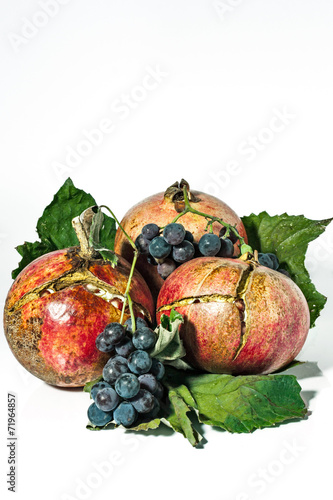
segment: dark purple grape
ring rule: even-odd
[[[144,318],[139,317],[135,317],[135,329],[137,329],[140,327],[148,327],[148,325]],[[132,332],[132,319],[130,318],[125,321],[124,325],[128,331]]]
[[[193,258],[195,253],[195,249],[192,243],[186,240],[184,240],[184,241],[177,245],[173,246],[172,255],[173,258],[176,262],[181,263],[187,262]]]
[[[259,264],[260,264],[271,269],[273,269],[274,264],[271,258],[268,254],[262,253],[258,253],[258,258]]]
[[[160,404],[157,398],[154,395],[154,404],[152,410],[144,414],[144,419],[147,421],[155,419],[158,415],[160,410]]]
[[[138,413],[147,413],[154,409],[154,396],[148,391],[144,389],[140,389],[138,393],[135,397],[130,399],[130,403],[131,403]]]
[[[150,240],[149,240],[146,238],[140,233],[136,239],[135,241],[135,245],[138,250],[140,254],[146,254],[146,256],[149,252],[149,248]]]
[[[146,351],[142,350],[137,350],[130,354],[128,361],[128,366],[131,372],[138,375],[149,372],[152,365],[152,359]]]
[[[90,394],[93,400],[95,400],[96,395],[98,391],[102,389],[108,387],[112,387],[105,381],[100,381],[93,385],[93,386],[91,389]]]
[[[159,235],[159,229],[160,229],[158,225],[153,223],[148,223],[150,224],[146,224],[142,229],[141,233],[147,240],[151,240],[155,237]]]
[[[117,353],[119,355],[126,358],[130,355],[129,354],[135,350],[135,348],[132,342],[132,338],[127,337],[115,346],[115,350]]]
[[[115,322],[112,322],[107,325],[104,330],[103,335],[104,333],[104,338],[107,343],[115,345],[123,340],[126,336],[126,331],[124,326],[119,323]]]
[[[117,425],[122,425],[125,427],[130,427],[135,421],[137,417],[137,413],[135,409],[132,404],[126,401],[122,401],[119,405],[114,411],[113,416],[114,420]]]
[[[98,391],[96,395],[95,400],[96,405],[100,410],[105,411],[112,411],[118,405],[120,401],[119,396],[115,390],[111,387],[107,387]]]
[[[233,245],[234,244],[238,241],[238,238],[232,230],[233,229],[230,229],[228,238],[232,241]],[[227,230],[228,229],[224,226],[220,229],[219,236],[221,239],[225,234]]]
[[[92,403],[89,407],[87,412],[88,418],[92,425],[100,427],[102,427],[108,423],[113,419],[113,415],[112,411],[108,412],[105,412],[101,410],[97,407],[96,403]]]
[[[136,349],[147,350],[151,349],[155,345],[157,338],[157,336],[153,330],[147,327],[139,327],[134,333],[132,338],[132,342]]]
[[[199,249],[202,255],[205,256],[215,256],[219,251],[221,247],[221,242],[220,237],[213,233],[207,233],[202,236],[199,241]]]
[[[154,375],[150,373],[141,374],[138,378],[140,384],[140,388],[142,389],[146,389],[147,390],[153,394],[158,390],[158,385],[159,383]]]
[[[157,271],[163,279],[166,279],[176,268],[176,264],[172,259],[168,258],[163,262],[158,264],[157,269]]]
[[[218,253],[217,252],[217,256],[226,258],[230,258],[233,256],[234,252],[234,246],[232,242],[229,238],[223,239],[224,238],[220,238],[221,243],[221,247]]]
[[[164,388],[162,384],[158,381],[157,382],[157,388],[154,393],[153,393],[156,398],[160,400],[163,397],[164,393]]]
[[[186,231],[183,225],[178,223],[168,223],[170,224],[166,225],[163,231],[163,237],[168,244],[172,245],[177,245],[183,241],[186,233]]]
[[[103,377],[109,384],[113,384],[120,375],[124,373],[129,372],[129,368],[128,366],[127,359],[119,355],[109,359],[104,367],[103,372]]]
[[[157,260],[164,259],[170,254],[172,248],[171,244],[167,243],[165,239],[161,236],[157,236],[150,242],[149,249],[150,254]]]
[[[266,253],[266,255],[270,257],[271,260],[273,265],[273,269],[276,270],[278,269],[279,265],[279,261],[278,257],[275,254],[271,253]]]
[[[110,341],[105,339],[104,330],[103,332],[99,334],[96,338],[95,343],[98,350],[102,352],[112,352],[114,349],[114,344],[112,343],[110,343]]]
[[[190,231],[186,230],[184,240],[188,241],[192,243],[194,242],[194,238],[192,233]]]
[[[161,380],[163,377],[165,373],[165,368],[162,362],[154,358],[153,357],[150,372],[155,376],[157,380]]]
[[[115,389],[118,395],[123,398],[128,399],[134,397],[139,392],[140,388],[140,383],[138,379],[135,374],[129,373],[124,373],[118,377],[115,383]]]

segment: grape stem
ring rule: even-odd
[[[131,320],[132,324],[132,332],[134,333],[136,327],[135,320],[135,316],[133,306],[133,302],[130,296],[129,292],[134,271],[136,263],[139,253],[137,247],[132,239],[124,229],[117,218],[113,212],[109,207],[105,205],[101,205],[100,208],[104,208],[109,211],[112,216],[127,239],[132,247],[134,251],[134,253],[129,275],[127,282],[126,288],[124,294],[124,300],[121,313],[120,324],[123,324],[124,316],[127,303],[130,311]]]
[[[240,235],[235,227],[225,222],[221,219],[217,217],[201,212],[191,206],[189,200],[186,186],[183,187],[184,202],[185,206],[184,210],[177,215],[172,221],[172,223],[175,223],[185,214],[190,212],[197,215],[204,217],[207,221],[206,231],[209,226],[209,232],[213,232],[212,227],[213,223],[216,222],[220,224],[226,228],[226,232],[223,236],[223,240],[229,237],[231,231],[236,235],[240,242],[239,246],[246,245],[244,238]]]

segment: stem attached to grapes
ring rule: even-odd
[[[245,243],[244,238],[240,235],[235,227],[225,222],[221,219],[217,217],[201,212],[191,206],[188,197],[187,191],[187,187],[185,185],[183,188],[184,202],[185,206],[184,210],[175,217],[172,221],[173,223],[178,221],[182,216],[189,212],[203,217],[207,220],[207,224],[206,229],[209,227],[210,232],[212,232],[212,226],[214,222],[218,223],[225,227],[226,227],[226,231],[222,238],[225,239],[229,237],[231,231],[235,234],[239,240],[239,245],[242,254],[249,251],[252,251],[251,247]]]
[[[107,209],[115,220],[119,227],[122,231],[131,245],[134,251],[134,253],[130,271],[126,287],[124,294],[124,300],[121,314],[120,323],[121,324],[123,323],[125,311],[128,302],[128,307],[129,307],[132,324],[132,332],[134,332],[136,327],[135,322],[135,317],[133,307],[133,303],[129,293],[131,282],[133,276],[136,263],[139,253],[137,248],[135,244],[132,239],[124,229],[117,218],[113,212],[107,205],[102,205],[99,207]]]

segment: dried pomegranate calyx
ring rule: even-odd
[[[175,210],[179,213],[185,208],[184,195],[184,190],[183,192],[184,187],[186,188],[188,199],[191,202],[196,203],[201,201],[201,199],[193,194],[190,190],[189,184],[186,180],[182,179],[180,182],[176,182],[167,188],[164,194],[164,199],[169,200],[175,204]]]

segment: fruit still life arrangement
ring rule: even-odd
[[[200,191],[192,191],[185,179],[173,184],[163,192],[154,194],[131,208],[120,222],[111,209],[104,205],[98,205],[91,195],[75,187],[69,177],[45,209],[37,224],[38,241],[16,247],[22,259],[12,274],[14,281],[8,293],[4,310],[4,330],[10,349],[16,358],[29,372],[51,385],[63,387],[82,387],[91,399],[87,402],[88,430],[102,430],[120,427],[132,430],[152,430],[165,425],[182,434],[194,446],[199,445],[201,424],[211,425],[235,433],[245,433],[306,417],[307,411],[296,376],[287,371],[303,362],[296,360],[327,299],[316,290],[304,265],[308,244],[321,235],[332,219],[310,220],[301,215],[270,215],[266,212],[240,217],[222,200]]]

